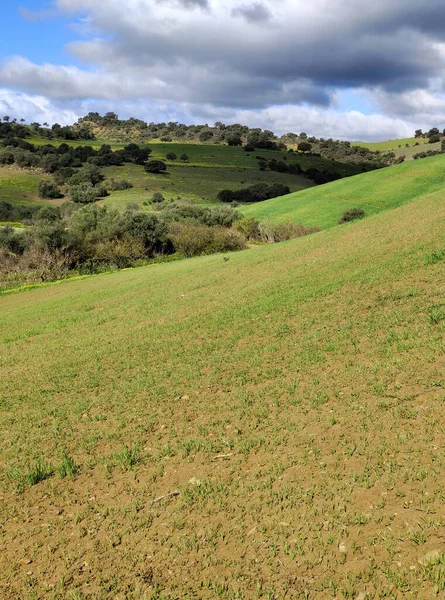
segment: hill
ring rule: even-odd
[[[183,197],[205,204],[216,203],[218,192],[223,189],[235,190],[261,183],[273,184],[278,183],[285,185],[293,192],[313,186],[317,176],[327,173],[335,177],[346,177],[361,172],[360,167],[304,153],[289,153],[282,150],[264,149],[247,152],[242,148],[223,145],[153,142],[149,144],[152,159],[166,161],[168,170],[163,175],[146,173],[143,165],[126,162],[120,166],[104,167],[103,172],[107,179],[126,179],[133,187],[123,191],[115,192],[111,190],[110,196],[104,203],[124,209],[127,203],[149,203],[154,193],[161,192],[167,200]],[[67,148],[91,147],[96,151],[105,146],[115,152],[123,149],[123,145],[102,140],[70,140],[54,139],[48,140],[41,136],[34,135],[22,141],[26,149],[13,149],[13,153],[20,155],[20,168],[14,168],[17,164],[9,164],[14,158],[9,147],[0,152],[0,166],[3,160],[7,162],[6,166],[0,168],[0,199],[15,205],[38,199],[37,193],[39,180],[48,176],[44,171],[44,164],[39,168],[42,158],[48,155],[42,153],[48,143],[55,148],[60,148],[62,143]],[[287,167],[299,165],[299,172],[285,172]],[[68,184],[66,180],[62,191],[69,196]],[[176,156],[175,160],[167,160],[167,154]],[[32,168],[26,168],[28,161]],[[268,167],[275,164],[276,168]]]
[[[412,138],[398,139],[379,142],[352,142],[351,145],[357,147],[363,147],[373,152],[380,152],[384,153],[393,152],[396,158],[399,158],[403,156],[405,161],[410,161],[414,159],[414,156],[420,153],[435,152],[441,152],[441,141],[433,143],[429,143],[428,139],[422,137],[416,138]]]
[[[265,246],[225,257],[216,255],[100,276],[1,297],[2,383],[0,394],[1,470],[0,512],[3,548],[0,558],[0,587],[3,598],[223,598],[357,598],[362,591],[370,597],[432,597],[445,591],[441,474],[443,470],[444,373],[443,344],[445,309],[443,301],[445,208],[442,190],[368,219],[279,245]]]
[[[389,168],[371,172],[304,191],[243,207],[243,214],[262,220],[267,218],[273,221],[290,220],[324,228],[334,227],[345,210],[355,207],[361,208],[369,215],[398,206],[426,194],[445,189],[444,171],[445,167],[445,156],[439,155],[433,157],[394,166]]]

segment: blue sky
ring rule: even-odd
[[[2,8],[7,20],[0,42],[0,111],[19,112],[28,120],[69,122],[92,110],[113,110],[123,117],[135,116],[149,121],[236,122],[272,129],[278,133],[304,131],[318,136],[360,140],[410,136],[416,127],[444,126],[445,33],[439,23],[445,22],[444,0],[430,0],[422,4],[415,0],[388,0],[371,3],[366,0],[337,0],[331,4],[321,0],[171,0],[7,0]]]
[[[63,64],[73,59],[65,49],[65,45],[73,40],[74,33],[70,27],[70,19],[60,13],[60,17],[45,18],[43,13],[41,18],[34,21],[26,20],[20,10],[39,11],[51,10],[55,13],[54,5],[38,0],[25,0],[21,1],[7,0],[3,9],[7,14],[7,27],[3,27],[0,39],[0,56],[4,57],[12,55],[22,55],[30,57],[38,63],[49,62],[56,64]]]

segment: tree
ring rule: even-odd
[[[431,129],[430,129],[426,135],[429,139],[430,138],[433,136],[440,135],[439,129],[435,127]]]
[[[156,214],[145,212],[135,212],[129,211],[124,214],[124,231],[129,236],[140,241],[144,246],[147,253],[151,255],[157,252],[161,252],[167,241],[168,227],[165,223],[159,220]]]
[[[303,141],[299,143],[297,147],[298,151],[303,152],[310,152],[312,149],[312,145],[309,143],[305,141]]]
[[[189,158],[190,157],[186,154],[182,154],[180,157],[180,160],[184,162],[188,162]]]
[[[177,159],[177,155],[174,152],[170,152],[166,154],[166,158],[169,160],[173,161]]]
[[[86,181],[77,185],[70,185],[69,189],[68,191],[72,201],[77,203],[86,204],[92,203],[96,201],[99,197],[99,190]]]
[[[3,117],[3,121],[5,122],[9,122],[10,121],[10,117],[6,115],[6,116]]]
[[[145,171],[149,173],[154,173],[158,174],[166,171],[167,170],[167,166],[166,165],[163,161],[157,160],[149,160],[145,165]]]
[[[40,180],[38,189],[40,198],[49,199],[55,199],[63,197],[60,191],[55,184],[45,180]]]
[[[413,137],[418,138],[424,137],[423,136],[423,134],[422,129],[417,129],[415,132],[415,136]]]
[[[242,139],[240,134],[236,132],[231,134],[226,138],[226,139],[229,146],[241,146],[242,144]]]

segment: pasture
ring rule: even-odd
[[[0,557],[0,596],[6,599],[96,600],[175,599],[281,599],[431,598],[445,594],[443,495],[445,384],[443,279],[445,275],[445,207],[440,184],[426,185],[436,172],[423,161],[425,196],[419,195],[421,173],[410,179],[404,165],[389,172],[387,207],[394,206],[393,195],[399,193],[399,207],[349,225],[336,227],[301,239],[224,256],[216,255],[91,277],[0,297],[1,314],[0,469],[0,523],[3,547]],[[346,198],[365,198],[365,187],[376,197],[378,173],[363,175],[363,192],[356,178],[316,189],[317,193],[349,182]],[[404,194],[418,193],[415,202],[403,201],[401,182],[407,178]]]
[[[281,197],[242,207],[243,214],[262,220],[267,218],[273,221],[290,220],[303,223],[308,226],[317,226],[324,229],[335,226],[344,211],[354,207],[362,208],[367,216],[394,208],[414,199],[445,188],[445,156],[439,155],[434,157],[418,160],[340,180],[326,185]]]

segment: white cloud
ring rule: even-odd
[[[119,107],[135,106],[134,116],[141,116],[146,105],[160,115],[165,110],[188,117],[189,122],[211,113],[217,120],[247,119],[279,131],[304,129],[318,135],[348,138],[376,136],[403,135],[414,126],[440,119],[443,103],[441,86],[445,72],[445,31],[440,25],[445,19],[445,3],[441,0],[420,3],[416,0],[392,0],[371,3],[367,0],[255,0],[110,0],[105,3],[94,0],[53,0],[59,13],[71,15],[86,38],[72,42],[67,48],[83,66],[36,64],[28,57],[7,57],[0,66],[0,85],[25,92],[20,98],[50,98],[46,108],[68,106],[77,114],[87,105],[110,105],[119,113]],[[344,89],[363,90],[375,107],[376,114],[369,116],[353,111],[342,113],[334,110],[337,91]],[[32,100],[36,110],[42,109]]]
[[[18,120],[23,118],[27,123],[34,122],[45,123],[43,122],[53,123],[57,122],[62,125],[72,124],[81,114],[72,108],[69,108],[56,104],[46,97],[41,95],[34,95],[0,88],[0,109],[1,117],[7,115]]]

